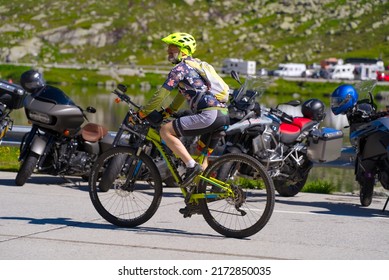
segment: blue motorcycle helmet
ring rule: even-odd
[[[331,109],[332,111],[335,115],[344,114],[350,109],[354,107],[357,102],[358,98],[358,94],[355,88],[351,85],[349,85],[345,84],[338,87],[335,90],[331,95]]]

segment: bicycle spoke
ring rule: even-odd
[[[139,157],[133,154],[131,149],[122,147],[118,147],[99,158],[97,162],[93,168],[92,177],[90,181],[90,193],[93,204],[100,215],[108,221],[116,225],[128,227],[136,226],[145,222],[154,214],[159,205],[162,193],[162,183],[157,169],[152,161],[147,155],[143,154]],[[108,184],[107,179],[104,180],[106,189],[102,192],[98,187],[103,179],[98,176],[98,174],[105,174],[105,170],[110,170],[112,177]],[[126,160],[124,160],[114,168],[110,168],[114,157],[119,157]],[[112,175],[112,171],[117,173]]]
[[[274,187],[272,181],[264,168],[252,157],[245,155],[230,155],[221,157],[214,162],[205,173],[205,176],[211,175],[216,179],[224,181],[229,185],[230,195],[223,199],[204,199],[199,202],[205,219],[215,230],[227,236],[242,238],[256,233],[264,227],[270,218],[274,205]],[[199,188],[199,192],[205,192],[206,195],[223,192],[219,187],[214,186],[210,183],[203,180]]]

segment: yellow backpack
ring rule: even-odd
[[[229,87],[224,81],[217,73],[213,67],[213,66],[204,61],[197,59],[191,60],[185,60],[185,63],[195,69],[201,76],[205,81],[208,87],[208,92],[214,96],[215,96],[217,100],[223,103],[227,102],[229,98]]]

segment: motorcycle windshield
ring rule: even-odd
[[[365,80],[367,81],[362,81],[355,84],[355,88],[359,96],[358,99],[361,100],[367,99],[370,100],[370,93],[373,93],[373,91],[377,83],[377,81],[375,80]]]
[[[46,102],[50,102],[55,104],[64,105],[72,105],[76,106],[76,104],[61,90],[55,87],[54,87],[47,85],[33,97],[39,100],[45,101]]]
[[[267,87],[267,83],[268,83],[264,78],[257,76],[247,76],[245,81],[241,88],[240,87],[239,91],[234,94],[234,100],[235,102],[239,102],[243,101],[245,102],[249,102],[256,99],[260,99],[264,92]]]

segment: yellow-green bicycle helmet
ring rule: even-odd
[[[191,56],[196,50],[196,42],[193,36],[187,33],[177,32],[169,35],[163,38],[161,40],[167,44],[172,44],[178,46],[182,52],[184,52],[186,55]]]

